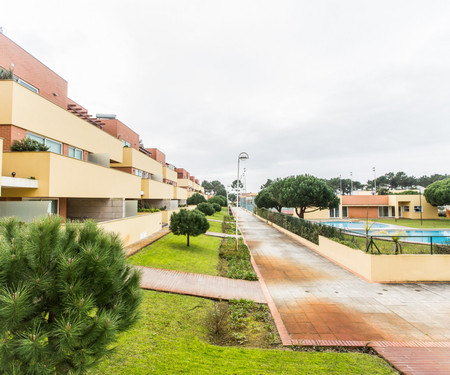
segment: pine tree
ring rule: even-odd
[[[170,229],[174,235],[187,235],[187,246],[189,246],[189,242],[190,236],[197,236],[206,232],[209,228],[209,223],[206,218],[204,213],[196,209],[191,211],[186,209],[182,209],[177,213],[172,213],[170,220]]]
[[[14,219],[8,219],[0,224],[0,372],[8,374],[81,374],[96,364],[111,348],[119,332],[126,330],[138,319],[138,307],[141,300],[140,274],[127,263],[123,251],[123,245],[117,236],[106,233],[89,220],[83,224],[67,224],[62,228],[60,218],[49,217],[26,225]]]

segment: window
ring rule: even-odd
[[[69,157],[75,158],[79,160],[83,160],[83,151],[79,149],[73,147],[69,147]]]
[[[339,212],[339,208],[334,208],[329,210],[329,217],[332,218],[338,218],[340,217]]]
[[[409,206],[402,206],[403,208],[403,212],[409,212],[410,210]]]
[[[17,82],[21,85],[36,93],[39,93],[39,90],[35,87],[19,78],[16,79],[16,83]]]
[[[414,212],[422,212],[422,206],[414,206]]]
[[[346,218],[348,217],[348,208],[347,206],[343,206],[342,209],[342,216]]]
[[[387,206],[379,206],[379,217],[388,217],[389,215],[389,207]]]
[[[124,147],[131,147],[131,143],[126,141],[127,140],[122,139],[123,148]]]
[[[134,173],[135,175],[140,177],[142,178],[144,177],[144,173],[143,171],[138,169],[134,169]]]
[[[49,151],[55,153],[62,154],[62,144],[59,142],[40,136],[36,135],[32,133],[27,133],[27,138],[37,141],[37,142],[42,143],[49,147]]]
[[[395,217],[395,206],[392,206],[391,209],[391,216],[394,217]]]

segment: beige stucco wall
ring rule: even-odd
[[[188,196],[188,194],[187,189],[178,187],[174,187],[174,199],[182,200],[186,200]]]
[[[175,182],[177,182],[177,172],[176,172],[169,168],[165,166],[164,168],[163,166],[163,177],[168,180]]]
[[[0,124],[15,125],[37,134],[42,135],[60,142],[68,144],[93,153],[109,154],[111,159],[118,162],[122,162],[122,142],[109,134],[84,120],[26,88],[12,81],[0,81]]]
[[[181,187],[193,187],[193,182],[191,180],[187,179],[177,179],[177,185]]]
[[[125,246],[129,245],[155,233],[162,229],[162,216],[161,212],[156,212],[157,213],[139,214],[138,216],[102,222],[98,224],[98,225],[106,230],[106,231],[118,233],[120,237],[124,242]]]
[[[2,182],[1,177],[3,174],[3,140],[4,139],[0,138],[0,197],[1,195],[1,188]],[[0,105],[1,107],[1,103]]]
[[[396,206],[396,217],[398,217],[398,206],[409,206],[409,212],[404,212],[402,207],[402,217],[412,219],[420,219],[420,212],[414,212],[414,206],[418,206],[422,205],[423,209],[422,216],[423,219],[434,219],[438,218],[438,212],[437,207],[434,207],[427,202],[424,196],[420,197],[420,195],[389,195],[389,206]]]
[[[35,189],[4,189],[2,196],[11,197],[57,197],[90,198],[140,198],[141,186],[141,178],[130,174],[50,152],[10,152],[3,154],[3,174],[9,176],[14,170],[16,177],[27,178],[32,176],[39,181],[39,187]]]
[[[141,188],[144,193],[142,197],[144,199],[174,199],[174,190],[172,185],[167,184],[157,181],[149,179],[142,179],[141,184]]]
[[[149,156],[133,148],[129,147],[123,147],[123,159],[122,163],[112,163],[110,167],[131,167],[139,169],[143,171],[162,176],[163,170],[162,164],[156,161]]]

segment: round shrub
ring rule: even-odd
[[[222,208],[220,204],[214,203],[212,205],[216,212],[220,212]]]
[[[213,206],[213,205],[210,204],[205,202],[206,203],[200,203],[197,205],[197,209],[205,214],[205,215],[210,216],[214,214],[216,212]]]

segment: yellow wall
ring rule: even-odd
[[[1,195],[1,185],[2,187],[1,181],[1,177],[3,174],[3,170],[2,166],[3,162],[3,140],[4,139],[0,138],[0,197]],[[1,110],[1,99],[0,101],[0,112]]]
[[[420,195],[389,195],[389,206],[396,206],[396,217],[398,217],[398,206],[409,206],[409,212],[404,212],[402,207],[402,217],[412,219],[420,219],[420,212],[414,212],[414,206],[418,206],[422,205],[423,209],[422,216],[423,219],[438,219],[438,212],[437,207],[434,207],[427,202],[424,196],[420,197]]]
[[[142,197],[144,199],[173,199],[174,195],[174,190],[172,185],[167,184],[149,179],[142,179],[141,184],[141,188],[144,193]]]
[[[107,231],[118,233],[123,241],[125,246],[129,245],[153,234],[162,229],[162,215],[160,211],[155,213],[143,214],[127,218],[102,222],[97,225],[103,228]]]
[[[161,212],[162,214],[162,223],[170,225],[170,218],[173,213],[176,213],[180,211],[180,209],[175,209],[177,210],[166,210]]]
[[[68,197],[91,198],[140,198],[140,177],[123,172],[82,161],[50,152],[11,152],[3,154],[3,174],[9,176],[14,170],[16,177],[27,178],[34,176],[39,182],[39,189],[3,189],[2,196],[8,197]]]
[[[109,154],[111,159],[118,162],[122,162],[122,142],[104,131],[72,114],[66,110],[24,87],[12,81],[0,81],[0,124],[11,124],[25,129],[29,131],[85,150],[94,153],[102,153]]]
[[[324,210],[320,210],[310,213],[305,213],[304,218],[304,219],[309,220],[317,220],[330,219],[329,212],[328,208]],[[297,217],[297,216],[294,208],[293,212],[293,216]]]
[[[168,180],[175,182],[177,182],[177,172],[174,171],[167,167],[163,167],[163,177]]]
[[[147,172],[157,175],[162,175],[163,171],[162,164],[156,161],[147,155],[133,148],[129,147],[123,147],[123,163],[112,163],[110,167],[133,167],[141,170]]]
[[[177,185],[181,187],[193,187],[193,184],[191,180],[187,179],[178,179],[177,181]]]
[[[187,189],[178,187],[174,187],[174,199],[183,200],[187,199],[188,195]]]
[[[194,190],[198,191],[196,192],[201,192],[202,188],[199,184],[195,183],[193,183],[193,186]]]

